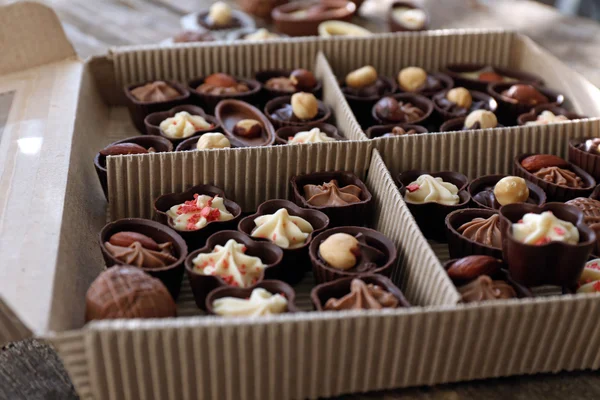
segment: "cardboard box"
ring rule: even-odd
[[[371,38],[285,39],[269,43],[181,45],[171,48],[140,47],[116,49],[109,54],[83,62],[76,59],[53,12],[40,4],[20,3],[5,7],[0,15],[0,37],[13,39],[3,44],[9,57],[0,58],[0,104],[9,110],[0,135],[0,164],[3,168],[0,196],[0,259],[3,265],[0,286],[0,343],[35,334],[54,343],[82,399],[302,398],[520,374],[600,367],[598,326],[592,317],[600,310],[600,295],[580,295],[511,300],[462,305],[438,258],[417,227],[391,176],[407,168],[454,169],[473,177],[494,172],[508,172],[511,158],[522,151],[545,151],[565,156],[568,138],[600,134],[599,118],[550,126],[424,135],[367,141],[337,87],[335,75],[369,62],[390,75],[402,66],[416,64],[432,70],[449,63],[471,61],[518,67],[537,72],[552,86],[565,92],[576,112],[600,116],[600,92],[526,38],[511,32],[435,31],[422,34],[382,34]],[[251,77],[256,70],[277,67],[312,67],[324,84],[324,101],[333,107],[337,125],[349,141],[309,145],[112,157],[108,159],[109,219],[131,216],[151,217],[154,196],[200,183],[215,183],[248,212],[269,198],[288,198],[290,176],[300,173],[340,169],[352,171],[363,179],[375,197],[375,212],[370,224],[396,242],[400,256],[391,277],[415,307],[395,310],[284,315],[256,320],[198,316],[186,282],[178,305],[181,317],[175,319],[102,321],[83,326],[84,296],[89,285],[103,268],[96,235],[107,219],[107,207],[92,164],[94,154],[107,143],[136,133],[123,106],[122,87],[127,83],[156,78],[182,80],[216,71]],[[309,309],[310,276],[297,290],[302,308]]]

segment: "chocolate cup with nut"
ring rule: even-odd
[[[338,129],[333,125],[325,123],[317,123],[301,126],[288,126],[280,128],[275,132],[276,138],[276,144],[289,144],[289,138],[294,137],[297,133],[309,131],[314,128],[319,128],[320,131],[324,133],[329,137],[334,139],[338,141],[343,141],[346,139],[338,133]]]
[[[179,296],[184,269],[184,261],[188,254],[188,249],[186,243],[176,231],[155,221],[137,218],[127,218],[112,222],[104,226],[100,232],[98,238],[102,254],[107,267],[111,267],[124,264],[124,261],[116,258],[109,252],[105,245],[114,234],[127,231],[139,233],[149,237],[159,244],[168,242],[172,242],[172,250],[173,256],[177,258],[176,262],[161,268],[139,268],[146,273],[160,280],[167,288],[175,301]]]
[[[339,233],[343,233],[355,236],[359,234],[363,235],[366,241],[367,245],[374,247],[384,254],[383,261],[378,263],[378,267],[368,271],[368,274],[379,274],[390,277],[393,266],[397,258],[397,250],[395,245],[391,240],[381,233],[370,228],[354,226],[342,226],[325,230],[315,237],[309,247],[310,260],[312,264],[312,270],[316,282],[320,284],[326,282],[334,281],[341,278],[356,277],[366,274],[366,271],[346,270],[338,269],[329,265],[320,257],[319,250],[321,243],[334,234]]]
[[[204,83],[205,76],[190,80],[188,83],[188,88],[192,100],[202,106],[203,109],[210,114],[215,112],[215,110],[219,102],[229,99],[240,100],[249,104],[255,104],[260,98],[261,84],[255,80],[251,79],[245,79],[237,77],[232,77],[240,83],[248,85],[249,91],[237,93],[223,94],[219,95],[199,92],[197,88]]]
[[[146,127],[143,120],[150,114],[157,112],[168,110],[176,106],[186,103],[190,97],[190,93],[189,90],[178,83],[173,81],[163,81],[180,93],[180,96],[170,100],[157,102],[146,102],[140,101],[131,94],[131,91],[137,88],[153,82],[155,81],[149,81],[147,82],[133,84],[125,87],[124,91],[126,99],[126,104],[128,108],[131,119],[134,125],[142,134],[146,134]]]
[[[292,70],[280,69],[270,69],[257,72],[255,76],[256,81],[260,82],[262,86],[262,91],[261,95],[262,99],[262,104],[265,104],[269,101],[278,97],[290,95],[294,93],[303,91],[314,94],[319,100],[322,96],[322,82],[318,79],[316,86],[309,90],[296,90],[292,92],[277,90],[267,87],[266,84],[270,79],[282,77],[289,78]]]
[[[248,147],[267,146],[272,145],[275,141],[275,129],[268,118],[257,108],[249,104],[239,100],[223,100],[218,105],[215,111],[216,117],[220,122],[225,135],[229,139],[232,146],[237,147]],[[261,131],[259,135],[255,137],[242,136],[236,133],[236,124],[243,120],[257,120],[261,127]]]
[[[404,124],[390,124],[386,125],[378,125],[372,126],[365,131],[366,136],[370,139],[385,137],[402,137],[407,135],[396,135],[391,132],[395,127],[399,127],[403,129],[407,132],[413,130],[416,132],[413,134],[420,134],[429,132],[425,127],[420,125]]]
[[[475,179],[469,183],[467,190],[471,197],[473,204],[477,207],[488,209],[493,209],[497,210],[502,206],[494,200],[493,203],[483,202],[477,199],[476,196],[483,191],[488,190],[492,191],[496,184],[502,179],[508,176],[500,174],[498,175],[486,175]],[[526,202],[540,206],[546,202],[547,198],[546,193],[538,186],[532,182],[526,180],[525,182],[529,190],[529,197]]]
[[[248,13],[257,17],[269,20],[271,17],[271,13],[274,8],[280,5],[287,3],[287,0],[237,0],[237,3],[240,9]]]
[[[466,73],[471,73],[480,71],[487,67],[490,67],[492,71],[502,76],[518,81],[524,82],[538,86],[543,86],[544,83],[542,79],[536,75],[513,69],[494,66],[489,66],[485,64],[466,63],[464,64],[454,64],[446,66],[443,70],[443,72],[450,76],[454,81],[456,86],[464,87],[470,90],[474,90],[482,92],[486,92],[490,82],[471,78],[464,75]]]
[[[569,111],[563,108],[553,104],[544,104],[533,108],[528,112],[520,115],[517,120],[518,125],[522,126],[527,124],[528,122],[532,122],[536,121],[538,116],[544,111],[549,111],[556,115],[561,115],[566,117],[570,120],[584,119],[588,117],[586,117]]]
[[[494,280],[500,280],[505,282],[509,284],[515,291],[517,295],[517,298],[523,298],[534,297],[532,292],[526,287],[522,285],[517,282],[511,277],[506,265],[503,263],[501,268],[495,273],[488,276]],[[444,270],[447,272],[454,262],[458,261],[459,258],[449,259],[443,266]],[[451,278],[455,286],[458,288],[470,282],[470,281],[455,280]],[[483,275],[482,273],[476,277]]]
[[[585,145],[586,140],[595,138],[594,136],[581,139],[573,139],[569,140],[568,151],[568,161],[582,169],[593,177],[597,182],[600,181],[600,153],[593,153],[580,148]]]
[[[332,112],[330,107],[318,99],[318,113],[316,117],[310,120],[306,120],[292,119],[284,120],[273,116],[273,113],[287,105],[291,107],[291,96],[282,96],[271,100],[265,105],[264,112],[266,116],[276,129],[278,129],[287,126],[303,126],[311,124],[322,123],[327,122],[332,116]]]
[[[403,89],[399,84],[398,87],[398,91],[402,93],[412,93],[421,95],[428,98],[432,98],[435,94],[443,90],[448,90],[454,87],[454,82],[451,77],[443,73],[431,73],[427,72],[427,75],[437,78],[440,82],[443,88],[429,88],[426,86],[422,88],[415,91],[407,91]]]
[[[276,280],[264,280],[251,287],[243,288],[228,286],[221,286],[211,291],[206,297],[204,309],[210,314],[214,315],[218,315],[214,310],[213,305],[216,300],[227,297],[232,297],[242,299],[248,299],[251,295],[253,290],[257,288],[261,288],[266,290],[273,295],[280,294],[286,298],[287,302],[287,310],[283,313],[294,313],[299,311],[295,304],[296,295],[294,289],[284,282]]]
[[[267,277],[281,280],[289,284],[294,285],[301,281],[305,274],[310,269],[310,261],[308,253],[308,248],[314,237],[329,226],[329,219],[327,215],[317,210],[302,208],[287,200],[276,199],[274,200],[269,200],[259,205],[257,212],[242,219],[238,225],[238,230],[250,236],[256,227],[255,219],[263,215],[273,214],[281,208],[285,208],[291,216],[296,216],[302,218],[307,221],[312,225],[313,229],[302,246],[294,249],[288,249],[282,248],[283,254],[283,261],[278,269],[273,270],[273,274]],[[268,239],[260,238],[255,239],[271,243]]]
[[[582,169],[572,163],[568,163],[568,168],[564,168],[573,172],[581,178],[585,186],[581,188],[575,188],[559,185],[539,178],[525,169],[521,164],[524,159],[535,154],[527,153],[515,157],[513,165],[513,174],[533,183],[540,187],[547,194],[547,201],[560,202],[564,202],[579,197],[588,197],[593,191],[596,185],[594,178]]]
[[[442,132],[469,131],[467,130],[483,129],[481,128],[467,128],[464,126],[465,124],[466,117],[458,117],[446,121],[441,125],[439,131]],[[488,128],[486,129],[490,129],[503,128],[504,126],[498,123],[495,128]],[[478,123],[475,124],[478,125]]]
[[[445,224],[449,253],[451,258],[460,258],[472,255],[487,255],[499,259],[503,259],[502,249],[480,243],[466,237],[462,234],[458,232],[459,227],[471,221],[476,218],[481,218],[488,219],[499,212],[489,209],[467,208],[453,211],[445,217]]]
[[[432,202],[418,204],[405,201],[423,234],[428,239],[443,242],[446,240],[445,225],[445,219],[448,214],[455,210],[467,208],[471,199],[466,189],[468,182],[468,178],[464,175],[456,172],[446,171],[431,173],[420,170],[409,170],[399,174],[396,181],[400,192],[404,198],[406,191],[406,186],[415,181],[420,176],[424,174],[428,174],[434,177],[442,178],[444,182],[449,182],[458,187],[459,204],[453,205],[448,205]]]
[[[516,81],[514,82],[502,82],[490,83],[487,88],[487,93],[491,95],[498,103],[498,110],[496,113],[499,119],[505,126],[511,126],[517,124],[517,119],[520,115],[528,112],[536,106],[543,105],[553,105],[560,106],[565,100],[563,95],[550,89],[532,84],[530,82]],[[502,94],[512,86],[517,84],[524,84],[533,86],[540,93],[547,97],[548,103],[532,105],[521,103]]]
[[[261,282],[265,279],[277,279],[272,277],[272,269],[276,268],[281,265],[283,258],[283,251],[278,247],[268,242],[254,240],[247,235],[237,231],[228,230],[215,233],[208,238],[205,245],[201,248],[190,253],[185,260],[185,267],[196,304],[201,309],[206,310],[207,302],[207,297],[211,291],[221,287],[232,287],[225,282],[220,275],[204,275],[196,270],[193,260],[201,253],[211,253],[217,245],[223,246],[231,239],[245,246],[247,250],[245,254],[251,256],[260,258],[265,267],[258,277],[257,284]]]
[[[401,122],[386,120],[380,117],[377,112],[377,103],[372,107],[371,112],[372,118],[380,125],[395,124],[393,123],[399,124],[406,123],[414,125],[424,125],[430,118],[434,108],[433,103],[431,100],[421,95],[413,93],[402,93],[383,97],[392,97],[400,102],[407,102],[418,108],[423,112],[423,116],[416,120],[408,122]]]
[[[379,75],[378,80],[383,89],[381,93],[373,96],[361,96],[351,93],[344,80],[340,80],[339,84],[342,92],[347,102],[361,126],[366,126],[373,125],[373,118],[371,112],[371,110],[381,98],[393,95],[397,90],[397,85],[394,79]]]
[[[220,122],[214,117],[206,115],[203,109],[199,107],[191,105],[180,105],[169,110],[150,114],[143,120],[146,127],[146,131],[148,135],[157,135],[171,141],[175,146],[188,138],[202,135],[203,133],[214,132],[221,132]],[[195,131],[192,135],[185,138],[172,138],[166,135],[164,131],[160,127],[161,123],[168,118],[174,117],[178,112],[187,112],[193,116],[199,116],[203,118],[212,125],[210,128],[203,129]]]
[[[169,152],[173,151],[173,145],[169,140],[156,136],[143,135],[141,136],[136,136],[114,142],[107,146],[104,150],[109,150],[110,153],[110,147],[118,144],[131,143],[136,144],[146,149],[153,148],[157,152]],[[105,196],[108,200],[108,188],[107,177],[106,156],[98,152],[94,158],[94,164],[98,178]]]
[[[389,12],[388,21],[389,28],[390,32],[414,32],[426,30],[429,28],[430,21],[430,17],[426,10],[422,7],[419,7],[415,2],[411,1],[394,1],[391,5]],[[425,12],[426,18],[423,25],[417,29],[413,29],[403,24],[396,19],[394,13],[394,8],[400,8],[402,7],[412,9],[417,9]]]
[[[471,112],[478,110],[486,110],[495,113],[497,109],[498,105],[495,99],[485,93],[476,91],[470,91],[472,99],[472,106],[468,109],[464,108],[460,108],[456,111],[452,112],[444,109],[442,105],[445,102],[450,103],[446,98],[447,94],[450,89],[447,89],[435,94],[432,99],[435,110],[442,120],[446,121],[461,117],[465,118]]]
[[[186,242],[190,251],[203,246],[207,238],[214,233],[222,230],[235,229],[238,222],[241,217],[242,210],[238,204],[226,198],[223,190],[215,186],[200,184],[180,193],[172,193],[163,195],[157,198],[154,203],[154,209],[157,221],[174,229]],[[233,219],[226,221],[209,221],[203,228],[192,231],[183,231],[175,229],[171,218],[167,215],[167,211],[172,207],[194,199],[194,194],[212,196],[210,197],[218,196],[223,198],[225,208],[233,215]]]
[[[275,7],[272,11],[271,14],[276,30],[290,36],[318,36],[318,27],[322,22],[331,20],[350,21],[355,13],[357,9],[356,5],[352,2],[344,0],[322,0],[318,1],[295,1]],[[316,12],[307,13],[307,15],[302,17],[298,17],[297,11],[308,10],[313,7],[322,5],[323,9]]]
[[[180,143],[176,147],[175,151],[194,151],[201,150],[197,148],[197,144],[203,134],[201,135],[194,136],[184,140]],[[231,144],[230,148],[234,148],[238,147],[237,145]],[[205,150],[214,150],[212,149],[202,149]]]
[[[340,299],[350,293],[352,280],[359,279],[368,284],[376,285],[393,295],[398,301],[398,308],[411,306],[404,296],[400,289],[386,276],[375,274],[359,274],[355,276],[346,277],[320,284],[314,287],[311,291],[311,299],[316,311],[324,311],[325,305],[330,298]]]
[[[547,203],[540,207],[534,205],[521,203],[503,206],[500,210],[500,220],[503,237],[503,250],[504,258],[508,265],[511,277],[519,283],[528,287],[533,287],[543,285],[552,285],[564,287],[575,287],[586,263],[596,243],[596,236],[593,230],[584,223],[583,213],[576,207],[559,203]],[[512,236],[512,225],[522,219],[526,213],[534,213],[538,214],[550,210],[558,219],[572,223],[579,231],[579,243],[575,244],[553,241],[543,245],[532,245],[519,242]]]
[[[370,216],[371,207],[373,198],[369,190],[363,182],[353,173],[340,171],[335,171],[331,172],[320,172],[303,175],[293,176],[290,181],[295,203],[300,206],[305,208],[318,210],[326,214],[330,219],[329,227],[335,227],[345,225],[355,225],[360,226],[365,225]],[[337,206],[314,206],[308,203],[308,199],[305,197],[304,186],[309,184],[318,185],[331,181],[336,179],[339,187],[350,185],[355,185],[361,189],[361,193],[359,197],[360,202]]]

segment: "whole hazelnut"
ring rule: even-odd
[[[483,129],[494,128],[497,126],[497,119],[495,114],[489,111],[485,110],[477,110],[472,112],[466,117],[464,125],[467,128],[472,128],[475,124],[479,123],[479,129]]]
[[[356,265],[360,249],[358,240],[352,235],[344,233],[337,233],[330,236],[319,245],[319,255],[328,265],[334,268],[344,270],[348,270]]]
[[[206,77],[204,80],[204,84],[210,85],[212,86],[226,88],[231,87],[235,87],[238,83],[236,79],[229,75],[224,73],[216,73]]]
[[[402,89],[408,92],[413,92],[419,89],[423,85],[424,85],[427,79],[427,72],[421,68],[417,67],[408,67],[401,70],[398,75],[398,83]]]
[[[530,85],[524,84],[516,84],[511,86],[508,90],[504,91],[503,94],[519,103],[529,105],[534,105],[548,103],[548,98],[541,93],[534,87]]]
[[[377,80],[378,76],[377,72],[374,67],[369,65],[358,69],[351,72],[346,76],[346,86],[354,88],[360,88],[374,84]]]
[[[448,91],[446,95],[446,99],[451,102],[454,103],[458,106],[466,109],[470,109],[472,102],[472,97],[469,91],[465,88],[461,87],[457,87],[452,89]]]
[[[206,133],[201,136],[197,142],[197,149],[201,150],[204,149],[229,148],[231,147],[230,142],[226,136],[221,133],[217,132],[209,132],[211,133]]]
[[[238,121],[235,125],[233,129],[233,134],[247,138],[252,138],[260,136],[262,132],[262,126],[259,121],[252,119],[245,119]]]
[[[223,2],[220,1],[216,2],[210,7],[208,17],[214,25],[225,25],[230,23],[232,18],[232,11],[230,6]]]
[[[396,122],[401,122],[405,121],[406,117],[405,113],[401,109],[400,105],[396,99],[392,97],[385,97],[378,101],[375,107],[375,111],[378,117],[383,120],[387,121]]]
[[[311,90],[317,85],[317,81],[315,77],[312,72],[305,69],[296,69],[291,72],[289,79],[296,88],[297,90],[302,91],[306,91]]]
[[[318,113],[318,102],[315,96],[310,93],[300,92],[295,94],[291,98],[291,103],[293,114],[298,118],[302,120],[308,120],[312,119],[316,117]]]
[[[524,203],[529,197],[529,189],[524,179],[516,176],[507,176],[498,181],[495,186],[493,191],[497,201],[500,205],[504,205],[516,203]]]

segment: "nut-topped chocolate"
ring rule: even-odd
[[[210,129],[215,127],[215,125],[205,119],[204,116],[198,115],[193,115],[186,111],[177,112],[173,117],[167,118],[160,123],[159,127],[164,136],[170,139],[184,139],[192,136],[199,131]]]
[[[305,197],[308,204],[319,207],[342,206],[350,204],[357,203],[361,201],[360,197],[362,193],[362,189],[355,185],[348,185],[340,187],[337,180],[334,179],[328,182],[325,182],[321,185],[308,184],[303,187]]]
[[[523,168],[537,178],[556,185],[574,188],[584,188],[586,184],[581,177],[569,169],[569,163],[560,157],[548,154],[538,154],[525,157],[520,163]]]
[[[443,74],[432,74],[419,67],[413,66],[409,66],[400,70],[397,76],[397,81],[400,92],[421,93],[426,96],[430,96],[443,90],[451,88],[453,85],[452,79]]]
[[[423,110],[409,102],[399,101],[392,97],[385,97],[378,101],[375,107],[375,111],[377,115],[381,120],[385,121],[401,123],[411,123],[419,120],[423,118],[424,114]]]
[[[107,250],[112,256],[123,264],[152,269],[165,267],[178,261],[178,258],[173,255],[172,242],[158,243],[153,239],[143,234],[136,232],[122,231],[113,234],[105,244]]]
[[[543,204],[546,199],[545,193],[536,185],[520,177],[513,176],[491,175],[487,175],[473,181],[469,186],[469,191],[473,199],[478,205],[489,208],[498,209],[502,206],[507,204],[520,203]]]
[[[502,237],[500,227],[499,216],[495,214],[487,218],[476,218],[460,226],[457,231],[467,238],[478,243],[495,248],[502,248]]]
[[[428,16],[425,10],[418,7],[411,1],[397,1],[392,4],[389,14],[389,23],[391,32],[402,31],[420,31],[426,29],[428,24]]]
[[[594,199],[581,197],[570,200],[565,203],[565,204],[574,206],[578,208],[583,212],[584,216],[584,222],[589,225],[593,224],[600,223],[600,201]]]
[[[264,83],[265,88],[280,92],[293,93],[300,91],[310,91],[316,88],[318,84],[318,82],[314,75],[311,71],[304,69],[294,69],[288,77],[275,77],[268,80]]]
[[[591,293],[600,292],[600,259],[596,258],[587,262],[584,267],[583,271],[579,279],[577,293]]]
[[[591,138],[593,139],[588,139],[583,142],[577,146],[577,148],[596,155],[600,155],[600,138]]]
[[[395,295],[387,291],[383,288],[373,283],[366,283],[358,278],[351,280],[350,288],[350,292],[341,298],[329,298],[322,309],[327,310],[331,310],[335,311],[346,310],[370,309],[395,308],[400,304]]]
[[[500,270],[502,266],[502,261],[494,257],[483,255],[472,255],[453,261],[449,266],[447,270],[448,276],[455,282],[464,282],[471,281],[482,275],[495,276]]]
[[[219,132],[210,132],[202,135],[198,140],[195,147],[199,150],[210,149],[231,148],[231,144],[228,138],[223,134]]]
[[[130,90],[131,95],[138,101],[144,103],[163,102],[175,99],[182,95],[178,90],[166,82],[162,81],[154,81]]]
[[[110,145],[99,151],[99,154],[103,156],[121,155],[138,154],[144,154],[156,152],[155,151],[154,147],[146,148],[138,144],[134,143],[116,143]]]
[[[395,88],[388,80],[379,76],[376,70],[373,66],[368,65],[350,72],[346,75],[344,83],[342,86],[342,92],[346,95],[354,97],[369,98],[375,97],[377,98],[393,92]]]
[[[535,106],[541,104],[545,104],[549,102],[548,98],[534,87],[535,86],[524,84],[516,84],[511,86],[506,90],[501,93],[505,100],[510,102],[522,104],[530,106]]]
[[[492,112],[485,110],[475,110],[467,115],[464,121],[464,129],[487,129],[496,128],[498,125],[498,121],[496,115]]]
[[[320,259],[333,268],[341,270],[361,273],[371,271],[380,267],[385,258],[385,254],[381,251],[367,243],[365,236],[359,233],[355,236],[345,233],[335,233],[323,241],[319,246],[318,252]]]
[[[478,110],[484,110],[494,112],[497,108],[497,102],[490,96],[484,93],[469,90],[463,87],[456,87],[449,90],[440,92],[433,96],[432,100],[437,111],[444,120],[467,116],[468,114]]]
[[[211,34],[203,31],[189,30],[181,32],[173,37],[173,42],[176,43],[204,42],[207,41],[214,41],[215,39]]]
[[[249,86],[245,83],[240,81],[233,76],[223,73],[216,73],[205,77],[203,83],[195,88],[196,91],[203,94],[218,95],[245,93],[251,90]]]
[[[218,1],[213,3],[207,11],[201,12],[198,18],[198,24],[206,29],[216,31],[229,29],[240,28],[243,26],[243,22],[235,16],[231,7],[226,2]]]
[[[276,126],[297,125],[304,125],[310,122],[323,122],[329,118],[331,114],[330,108],[317,99],[313,93],[303,92],[298,92],[290,96],[285,96],[276,98],[268,102],[265,107],[265,113]]]

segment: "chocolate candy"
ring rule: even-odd
[[[500,205],[505,205],[509,204],[526,202],[529,197],[529,189],[527,186],[526,182],[523,178],[512,176],[503,177],[495,186],[493,192],[496,199]]]
[[[497,127],[497,118],[495,114],[490,111],[486,110],[476,110],[467,115],[464,124],[465,128],[472,129],[486,129],[493,128]]]
[[[145,235],[135,232],[123,231],[115,234],[110,237],[108,242],[103,243],[107,250],[114,258],[126,265],[134,265],[138,267],[151,269],[162,268],[175,263],[178,259],[173,255],[172,248],[173,244],[169,242],[159,244],[151,238]]]
[[[533,175],[543,180],[560,186],[564,186],[574,188],[580,188],[585,186],[583,180],[575,173],[569,170],[556,167],[546,167],[536,171]]]
[[[392,293],[388,292],[378,285],[371,284],[367,284],[363,281],[359,279],[353,279],[350,286],[351,292],[339,299],[333,298],[328,299],[323,310],[333,310],[337,311],[341,310],[362,309],[371,309],[394,308],[398,306],[398,299]]]
[[[183,31],[175,36],[173,39],[174,44],[175,43],[200,42],[209,41],[213,41],[216,39],[208,33],[200,31]]]
[[[323,261],[333,268],[347,271],[350,270],[358,272],[365,272],[371,270],[376,269],[385,257],[384,253],[367,243],[364,235],[359,233],[355,236],[344,233],[337,233],[330,236],[319,245],[319,255]]]
[[[130,92],[139,102],[162,102],[174,99],[180,96],[182,94],[164,81],[155,81],[142,86],[137,87]]]
[[[462,87],[458,87],[452,89],[448,91],[446,95],[446,99],[453,103],[462,108],[469,109],[472,104],[472,97],[470,92],[466,89]]]
[[[295,93],[291,98],[291,105],[294,116],[301,120],[309,120],[313,119],[317,116],[319,111],[318,102],[315,96],[310,93],[301,92],[299,93]]]
[[[102,156],[117,155],[140,154],[145,154],[150,152],[149,150],[137,144],[133,143],[120,143],[116,144],[110,145],[103,149],[99,152]]]
[[[392,122],[404,122],[408,123],[419,120],[425,113],[419,108],[410,103],[400,102],[392,97],[385,97],[377,102],[375,110],[378,117],[382,120]]]
[[[470,281],[482,275],[494,276],[499,272],[502,264],[502,261],[493,257],[484,255],[472,255],[457,260],[451,264],[447,271],[449,277],[454,281]]]
[[[570,200],[565,203],[565,204],[574,206],[578,208],[583,212],[584,216],[584,222],[589,225],[589,224],[600,223],[600,201],[594,199],[581,197]]]
[[[534,106],[540,104],[544,104],[549,102],[548,98],[531,85],[523,84],[517,84],[512,86],[503,92],[502,91],[502,95],[511,99],[515,102],[522,104]]]
[[[427,80],[428,75],[426,71],[421,68],[417,67],[408,67],[401,70],[398,75],[398,81],[400,88],[408,92],[414,92],[421,88],[425,84]]]
[[[496,214],[486,219],[482,218],[474,218],[473,220],[462,225],[458,228],[458,232],[467,238],[474,241],[487,246],[498,248],[502,248],[502,236],[500,228],[499,216]]]
[[[514,298],[517,297],[515,290],[507,283],[503,281],[493,280],[488,275],[482,275],[471,282],[458,288],[458,290],[461,295],[463,302],[467,303],[487,300],[504,299]]]
[[[340,206],[360,202],[360,196],[362,191],[357,185],[349,185],[339,188],[337,180],[332,180],[321,185],[305,185],[303,189],[308,203],[313,206],[321,207]]]
[[[376,72],[375,68],[369,65],[358,69],[351,72],[346,76],[346,85],[351,88],[363,88],[372,85],[377,81],[378,77],[377,70]]]
[[[196,91],[206,94],[215,95],[233,94],[249,92],[250,88],[244,82],[238,82],[238,80],[228,74],[220,73],[216,73],[206,77],[201,85],[196,88]]]

